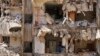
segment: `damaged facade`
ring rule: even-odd
[[[21,52],[22,45],[21,44],[21,40],[22,42],[21,38],[22,32],[21,34],[21,30],[22,24],[21,26],[22,22],[21,23],[22,15],[22,7],[21,9],[22,4],[21,1],[16,1],[16,4],[15,2],[14,4],[15,0],[14,1],[12,0],[0,0],[0,49],[1,47],[0,52],[0,56],[20,56]],[[6,47],[1,45],[8,45]]]
[[[0,47],[4,47],[2,49],[8,51],[8,55],[10,52],[10,50],[13,51],[13,54],[21,56],[100,56],[100,21],[99,17],[100,19],[99,13],[100,15],[100,1],[98,0],[0,0],[0,22],[0,41],[1,45]],[[5,46],[1,46],[4,45],[7,44],[7,50]],[[0,52],[1,54],[1,50],[0,48]],[[2,56],[4,56],[3,54]]]
[[[100,12],[98,5],[99,7],[99,1],[95,0],[52,0],[54,1],[45,0],[41,1],[37,0],[33,0],[34,4],[33,7],[34,11],[33,16],[34,14],[33,27],[34,27],[32,35],[33,33],[34,37],[34,50],[33,48],[34,54],[36,56],[58,56],[77,56],[99,56],[100,54],[99,47],[100,47],[99,43],[100,31],[99,26],[100,28],[99,19],[99,10]]]

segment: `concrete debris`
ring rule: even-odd
[[[91,23],[86,20],[79,21],[75,21],[75,23],[73,20],[69,20],[72,18],[67,19],[69,18],[64,17],[64,19],[62,23],[63,24],[67,23],[68,26],[72,28],[83,27],[92,27],[90,28],[94,27],[98,27],[97,26],[96,22],[93,22]]]
[[[82,30],[81,33],[82,39],[86,40],[87,41],[88,40],[88,36],[86,30]]]
[[[87,26],[88,24],[89,23],[85,20],[81,21],[78,21],[76,22],[76,26]]]
[[[68,56],[96,56],[98,55],[94,52],[81,52],[77,54],[73,53],[69,53]]]
[[[4,43],[0,43],[0,56],[21,56],[19,54],[7,49],[8,46]]]
[[[53,24],[54,23],[54,19],[47,13],[46,14],[46,20],[48,24]]]
[[[93,42],[96,38],[96,30],[97,29],[93,28],[79,29],[74,30],[76,29],[70,29],[65,27],[64,29],[64,26],[60,25],[55,25],[57,26],[51,26],[53,27],[48,26],[48,28],[44,26],[40,28],[37,34],[37,37],[40,37],[38,38],[43,37],[47,34],[45,33],[50,33],[54,35],[54,37],[61,37],[63,41],[65,39],[64,36],[67,36],[67,38],[70,38],[68,36],[70,36],[75,38],[76,39],[81,39],[82,41],[82,39],[87,41],[88,40],[93,40]],[[76,33],[72,34],[71,34],[71,31]],[[40,38],[43,39],[45,38]],[[66,29],[65,30],[65,28],[66,28]],[[68,31],[68,29],[69,29],[69,30]],[[70,34],[69,35],[69,33],[70,33]],[[64,43],[64,45],[65,45],[65,44]]]
[[[11,19],[11,17],[9,16],[3,16],[1,17],[0,18],[0,34],[4,36],[6,36],[10,35],[12,31],[16,31],[14,32],[21,30],[21,24],[19,20],[20,20],[20,17],[14,18],[16,19]]]
[[[89,29],[83,30],[80,31],[80,36],[83,38],[80,38],[87,41],[88,40],[92,40],[93,42],[96,38],[96,30],[95,29],[91,29],[87,28]]]
[[[41,40],[39,41],[44,42],[44,36],[47,34],[45,33],[50,33],[51,31],[52,30],[46,27],[47,26],[42,26],[39,30],[38,35],[37,33],[37,37]]]
[[[75,3],[73,1],[72,5],[71,3],[66,3],[65,7],[66,5],[65,9],[66,8],[68,12],[72,11],[76,11]]]
[[[81,56],[96,56],[98,55],[94,52],[84,52],[79,54]]]
[[[77,27],[97,27],[96,23],[95,22],[91,23],[86,20],[82,20],[84,21],[76,21],[75,24]]]
[[[21,51],[21,47],[15,47],[9,46],[11,47],[7,47],[7,50],[11,50],[16,53],[21,53],[20,49]]]

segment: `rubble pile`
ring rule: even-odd
[[[0,43],[0,56],[21,56],[19,54],[7,49],[7,45],[3,43]]]
[[[82,52],[77,54],[73,53],[69,53],[68,56],[96,56],[98,55],[94,52]]]
[[[11,19],[11,16],[3,16],[1,17],[0,18],[0,34],[2,35],[6,35],[6,36],[11,34],[12,32],[16,32],[21,30],[21,28],[20,19],[17,18]]]

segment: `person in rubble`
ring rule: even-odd
[[[69,21],[70,19],[71,23],[74,23],[76,16],[76,9],[75,2],[71,1],[67,2],[66,1],[62,8],[64,14],[64,18],[65,16]]]

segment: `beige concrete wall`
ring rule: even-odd
[[[0,43],[2,43],[2,35],[0,35]]]
[[[34,5],[33,3],[33,5],[39,7],[43,7],[44,3],[48,2],[53,1],[59,4],[60,4],[64,1],[62,0],[33,0]]]
[[[24,0],[25,2],[24,9],[24,13],[27,14],[32,14],[32,0]]]
[[[9,10],[11,10],[10,13],[11,11],[11,15],[21,14],[22,12],[22,8],[18,7],[13,7]]]
[[[45,54],[45,42],[40,42],[38,37],[34,37],[34,48],[33,46],[34,50],[33,49],[34,53],[43,54]]]
[[[24,31],[25,29],[24,34],[24,41],[30,41],[28,42],[32,41],[32,24],[25,24]]]

